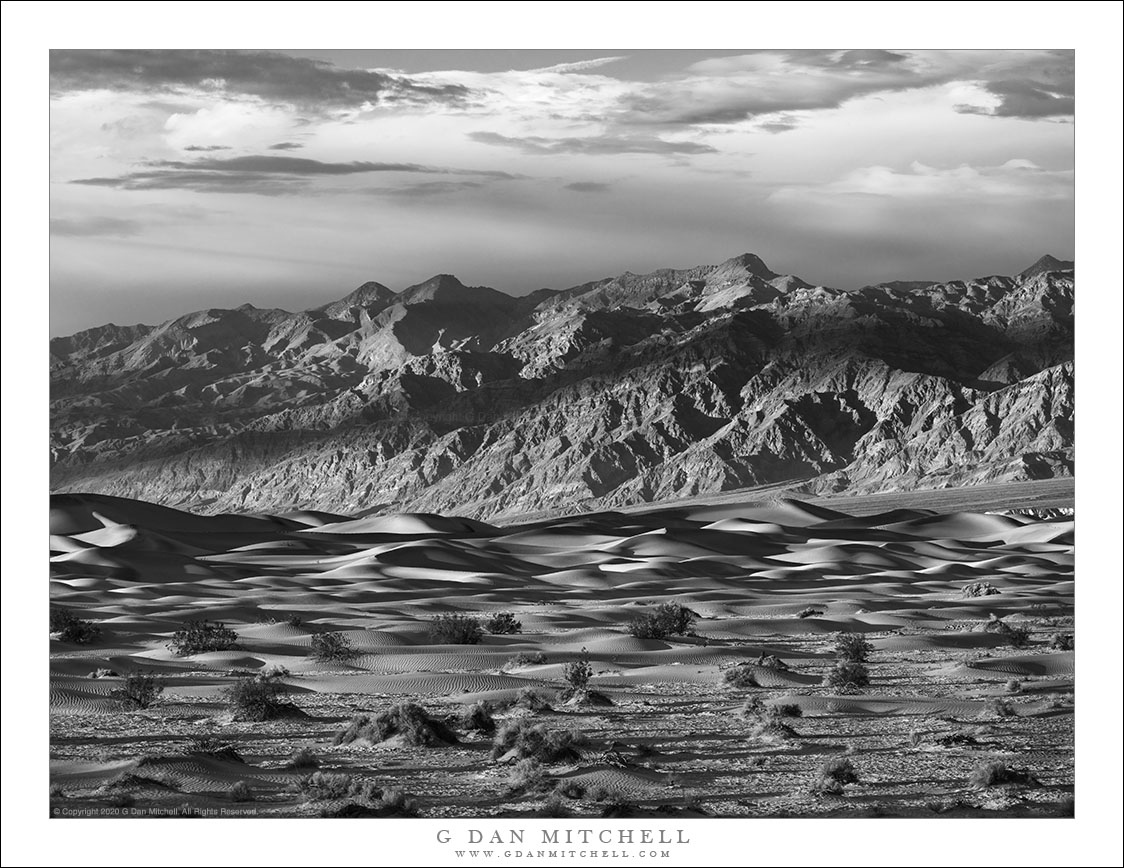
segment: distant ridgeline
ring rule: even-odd
[[[621,275],[560,291],[542,290],[517,298],[443,274],[398,293],[372,281],[331,304],[297,313],[249,306],[195,312],[158,326],[104,326],[50,341],[52,490],[104,493],[210,512],[289,509],[422,511],[487,518],[537,511],[587,511],[785,481],[802,493],[869,492],[1048,478],[1073,473],[1073,263],[1045,257],[1018,275],[939,283],[897,281],[844,292],[775,273],[752,254],[712,266]]]

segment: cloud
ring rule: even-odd
[[[882,166],[873,166],[856,169],[825,185],[790,186],[781,188],[770,195],[771,200],[780,201],[826,197],[855,196],[895,199],[945,199],[990,200],[1019,198],[1034,199],[1066,199],[1073,195],[1073,173],[1069,171],[1052,171],[1044,169],[1026,159],[1012,159],[1001,165],[977,167],[963,165],[942,169],[915,162],[905,172]]]
[[[617,120],[628,125],[684,126],[737,123],[760,116],[795,111],[836,109],[849,100],[874,94],[919,89],[959,82],[975,82],[999,101],[995,107],[958,106],[956,110],[1000,117],[1045,118],[1069,115],[1073,110],[1073,53],[1068,51],[1037,52],[1019,51],[915,51],[856,50],[842,51],[805,50],[795,51],[763,50],[734,56],[709,59],[690,66],[681,78],[636,87],[621,98]],[[779,132],[792,127],[777,127],[769,131]]]
[[[51,50],[50,55],[50,81],[52,95],[91,90],[107,90],[152,93],[200,92],[235,98],[256,98],[267,102],[294,105],[315,112],[331,109],[359,108],[369,104],[402,101],[443,102],[460,103],[468,94],[467,88],[459,84],[427,85],[381,72],[340,68],[325,62],[272,52],[197,50]]]
[[[989,108],[963,104],[956,106],[956,111],[996,117],[1011,117],[1030,119],[1069,117],[1074,114],[1075,100],[1072,80],[1068,86],[1027,80],[1005,80],[985,83],[983,89],[1000,100],[996,106]]]
[[[74,219],[64,218],[50,218],[50,235],[65,237],[95,237],[99,236],[124,237],[136,235],[141,231],[142,225],[137,221],[111,217],[100,216]]]
[[[300,143],[288,141],[280,142],[268,146],[267,150],[294,150],[303,148],[304,145]]]
[[[573,191],[585,193],[595,193],[608,192],[611,188],[609,184],[600,182],[574,182],[564,185],[564,188]]]
[[[606,135],[586,137],[549,138],[537,136],[511,137],[487,131],[469,133],[469,138],[479,143],[516,148],[527,154],[563,154],[606,155],[635,153],[644,154],[668,154],[675,155],[716,153],[716,148],[702,143],[669,141],[655,137]]]
[[[520,177],[504,171],[450,169],[406,163],[357,161],[345,162],[326,162],[313,159],[276,155],[247,155],[227,158],[203,158],[190,161],[156,161],[146,164],[147,168],[115,177],[97,177],[78,179],[70,183],[127,190],[183,189],[204,192],[252,193],[263,195],[277,195],[305,190],[310,180],[319,177],[334,177],[383,172],[404,173],[471,175],[499,180],[509,180]]]
[[[397,187],[370,188],[364,191],[371,195],[379,195],[405,199],[428,198],[436,196],[448,195],[469,190],[481,188],[483,184],[477,181],[432,181]]]
[[[582,72],[626,59],[627,56],[608,56],[606,57],[559,64],[551,66],[527,70],[528,73],[561,73]]]
[[[228,146],[218,145],[189,145],[184,148],[185,151],[194,152],[209,152],[227,150],[232,149]]]

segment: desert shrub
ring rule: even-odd
[[[536,725],[525,719],[507,721],[497,732],[493,741],[492,756],[497,759],[509,754],[517,759],[532,758],[547,764],[574,760],[580,757],[579,749],[586,741],[577,730],[551,730],[540,724]]]
[[[766,715],[778,718],[791,717],[803,717],[802,707],[795,703],[778,703],[766,704],[757,697],[753,697],[745,701],[740,713],[745,717],[754,717]]]
[[[585,787],[578,781],[574,780],[564,780],[557,783],[556,788],[556,792],[565,797],[571,799],[580,799],[586,795]]]
[[[869,685],[869,671],[863,663],[849,660],[839,660],[828,672],[824,677],[824,683],[828,686],[843,691],[853,691]]]
[[[784,721],[785,717],[801,715],[800,707],[792,704],[778,705],[768,705],[756,698],[746,701],[741,713],[750,723],[749,734],[751,738],[766,741],[784,741],[798,736],[795,730]]]
[[[463,730],[491,734],[495,732],[496,726],[492,711],[492,706],[488,703],[481,700],[471,705],[464,705],[457,716],[457,723]]]
[[[237,634],[220,622],[211,622],[205,619],[200,621],[189,621],[185,627],[175,632],[167,646],[175,655],[180,657],[209,652],[232,650],[237,647]]]
[[[542,665],[547,663],[547,657],[542,651],[532,652],[522,652],[508,659],[502,668],[505,670],[515,669],[531,665]]]
[[[1048,643],[1051,649],[1062,651],[1070,651],[1074,650],[1074,638],[1073,634],[1054,633],[1050,637]]]
[[[50,797],[55,798],[65,798],[65,791],[61,784],[55,783],[50,785],[49,792]]]
[[[303,621],[302,617],[298,614],[293,613],[287,616],[286,620],[286,624],[291,627],[298,628],[302,625]]]
[[[786,671],[790,668],[785,662],[775,655],[769,654],[762,654],[754,661],[755,665],[776,670]]]
[[[1037,780],[1027,769],[1014,768],[1001,761],[985,761],[976,766],[969,778],[969,784],[978,788],[984,788],[1006,784],[1039,785]]]
[[[299,769],[318,768],[320,764],[320,758],[314,749],[307,745],[296,748],[290,756],[284,767],[288,769]]]
[[[1000,590],[988,582],[981,582],[977,581],[964,586],[961,590],[961,596],[964,598],[975,598],[985,596],[1001,594]]]
[[[1006,692],[1010,694],[1017,694],[1021,692],[1023,687],[1022,682],[1016,679],[1011,679],[1006,682],[1005,687]]]
[[[635,638],[650,639],[662,639],[675,635],[687,635],[698,616],[691,610],[677,603],[664,603],[657,606],[654,611],[638,616],[629,624],[629,631]]]
[[[237,802],[250,802],[255,800],[255,796],[253,791],[249,784],[245,781],[238,781],[232,787],[230,793],[231,800]]]
[[[418,807],[416,801],[400,789],[391,787],[383,790],[378,802],[377,806],[385,816],[413,817],[418,815]]]
[[[311,646],[310,655],[319,662],[343,662],[354,658],[356,654],[348,637],[339,632],[331,631],[316,633],[311,636]]]
[[[217,737],[213,735],[192,738],[189,743],[189,752],[234,762],[245,763],[244,758],[229,741]]]
[[[857,783],[859,779],[853,765],[849,759],[841,757],[832,757],[823,763],[813,779],[810,789],[813,793],[827,795],[843,795],[846,784]]]
[[[807,607],[799,612],[797,616],[798,618],[803,619],[815,616],[823,615],[825,611],[811,607]]]
[[[563,667],[562,674],[568,686],[565,692],[567,696],[571,696],[578,692],[585,690],[593,674],[593,670],[589,660],[588,650],[583,647],[578,659],[566,663]]]
[[[1022,626],[1012,626],[1006,634],[1006,638],[1010,645],[1016,648],[1023,648],[1030,644],[1031,632],[1029,628]]]
[[[470,616],[455,613],[438,615],[429,621],[428,628],[430,641],[436,644],[463,644],[472,645],[479,644],[483,636],[483,632],[479,621]]]
[[[115,792],[108,797],[108,802],[111,807],[120,808],[126,808],[133,807],[136,803],[135,797],[130,794],[123,792]]]
[[[100,667],[99,668],[89,673],[88,678],[95,679],[109,677],[117,677],[118,673],[110,668]]]
[[[366,740],[376,744],[398,736],[406,744],[414,746],[432,746],[457,743],[457,736],[442,722],[430,717],[422,707],[412,703],[399,703],[375,714],[359,714],[354,716],[347,727],[335,736],[333,744],[338,745],[351,743],[358,740]]]
[[[512,768],[507,779],[507,794],[515,794],[532,793],[549,789],[551,785],[540,762],[532,757],[520,759]]]
[[[1013,705],[1006,698],[993,698],[986,703],[984,710],[984,714],[989,714],[998,717],[1009,717],[1016,716],[1016,712]]]
[[[503,612],[494,614],[485,620],[483,627],[489,633],[495,635],[507,635],[522,633],[522,625],[515,617],[513,613],[507,612]]]
[[[860,663],[865,662],[873,648],[861,633],[840,633],[836,638],[835,651],[839,660]]]
[[[377,802],[382,798],[383,790],[373,781],[366,778],[356,778],[349,774],[318,771],[301,779],[296,785],[296,789],[304,794],[311,800],[359,799],[366,802]]]
[[[556,791],[547,796],[537,814],[538,817],[547,818],[566,818],[571,816],[571,812],[567,806],[562,795]]]
[[[149,672],[137,671],[127,675],[120,687],[110,691],[110,697],[120,702],[130,709],[146,709],[153,705],[157,698],[165,688],[165,680]]]
[[[78,644],[88,644],[97,640],[101,632],[99,627],[91,622],[77,617],[72,611],[52,606],[49,613],[49,627],[51,633],[57,633],[60,641]]]
[[[286,715],[289,706],[282,698],[287,692],[286,686],[277,678],[265,676],[250,678],[243,678],[224,688],[223,695],[239,718],[252,721],[267,721]]]
[[[545,696],[538,689],[531,687],[521,688],[513,703],[514,707],[528,710],[534,712],[547,711],[551,711],[551,705]]]
[[[723,674],[723,683],[728,687],[739,689],[743,689],[760,686],[756,676],[756,671],[750,664],[739,664],[725,670]]]

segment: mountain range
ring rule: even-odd
[[[368,281],[340,300],[299,312],[251,307],[195,311],[159,325],[102,326],[50,341],[51,490],[111,494],[206,512],[316,510],[335,513],[432,512],[487,518],[584,512],[776,483],[795,493],[870,492],[1046,478],[1073,474],[1073,264],[1046,256],[1019,274],[949,282],[893,281],[846,292],[777,273],[749,252],[716,265],[619,275],[559,291],[543,289],[517,298],[443,274],[398,292]]]

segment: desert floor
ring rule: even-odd
[[[401,789],[426,817],[527,816],[542,812],[550,787],[566,792],[552,804],[576,816],[1063,816],[1072,812],[1073,768],[1073,523],[1071,481],[810,502],[722,499],[653,510],[578,516],[501,527],[441,516],[344,517],[305,513],[276,516],[200,516],[93,494],[52,497],[51,602],[101,627],[100,637],[87,644],[50,641],[51,805],[53,815],[321,816],[351,803],[378,812],[377,788]],[[492,702],[497,722],[526,717],[550,730],[574,729],[586,739],[577,756],[544,765],[526,787],[513,786],[513,761],[492,755],[492,736],[464,730],[454,719],[462,705]],[[456,743],[417,747],[396,739],[332,744],[354,714],[382,710],[413,701],[454,731]],[[284,667],[285,696],[302,714],[258,723],[233,714],[223,690],[271,667]],[[513,612],[523,631],[463,645],[433,644],[426,623],[444,612],[485,616]],[[870,642],[869,685],[849,692],[823,685],[840,632],[860,633]],[[199,617],[220,621],[237,632],[237,648],[178,658],[167,646],[174,632]],[[699,616],[689,635],[644,640],[629,634],[629,622],[665,602],[681,603]],[[166,687],[150,708],[129,710],[111,694],[136,670],[157,673]],[[565,703],[563,669],[585,650],[594,672],[590,686],[613,704]],[[292,752],[307,745],[318,756],[319,772],[353,776],[352,795],[333,794],[306,781],[315,768],[290,768]],[[812,791],[821,766],[835,757],[850,761],[858,778],[836,795]],[[313,634],[342,632],[357,654],[347,662],[321,663],[310,655]],[[992,760],[1031,773],[1030,782],[985,786],[969,783],[974,769]],[[771,727],[742,709],[752,702],[800,709]],[[526,688],[535,688],[552,706],[539,712],[509,704]],[[737,665],[761,686],[727,686],[726,671]],[[993,594],[966,596],[972,583],[988,583]]]

